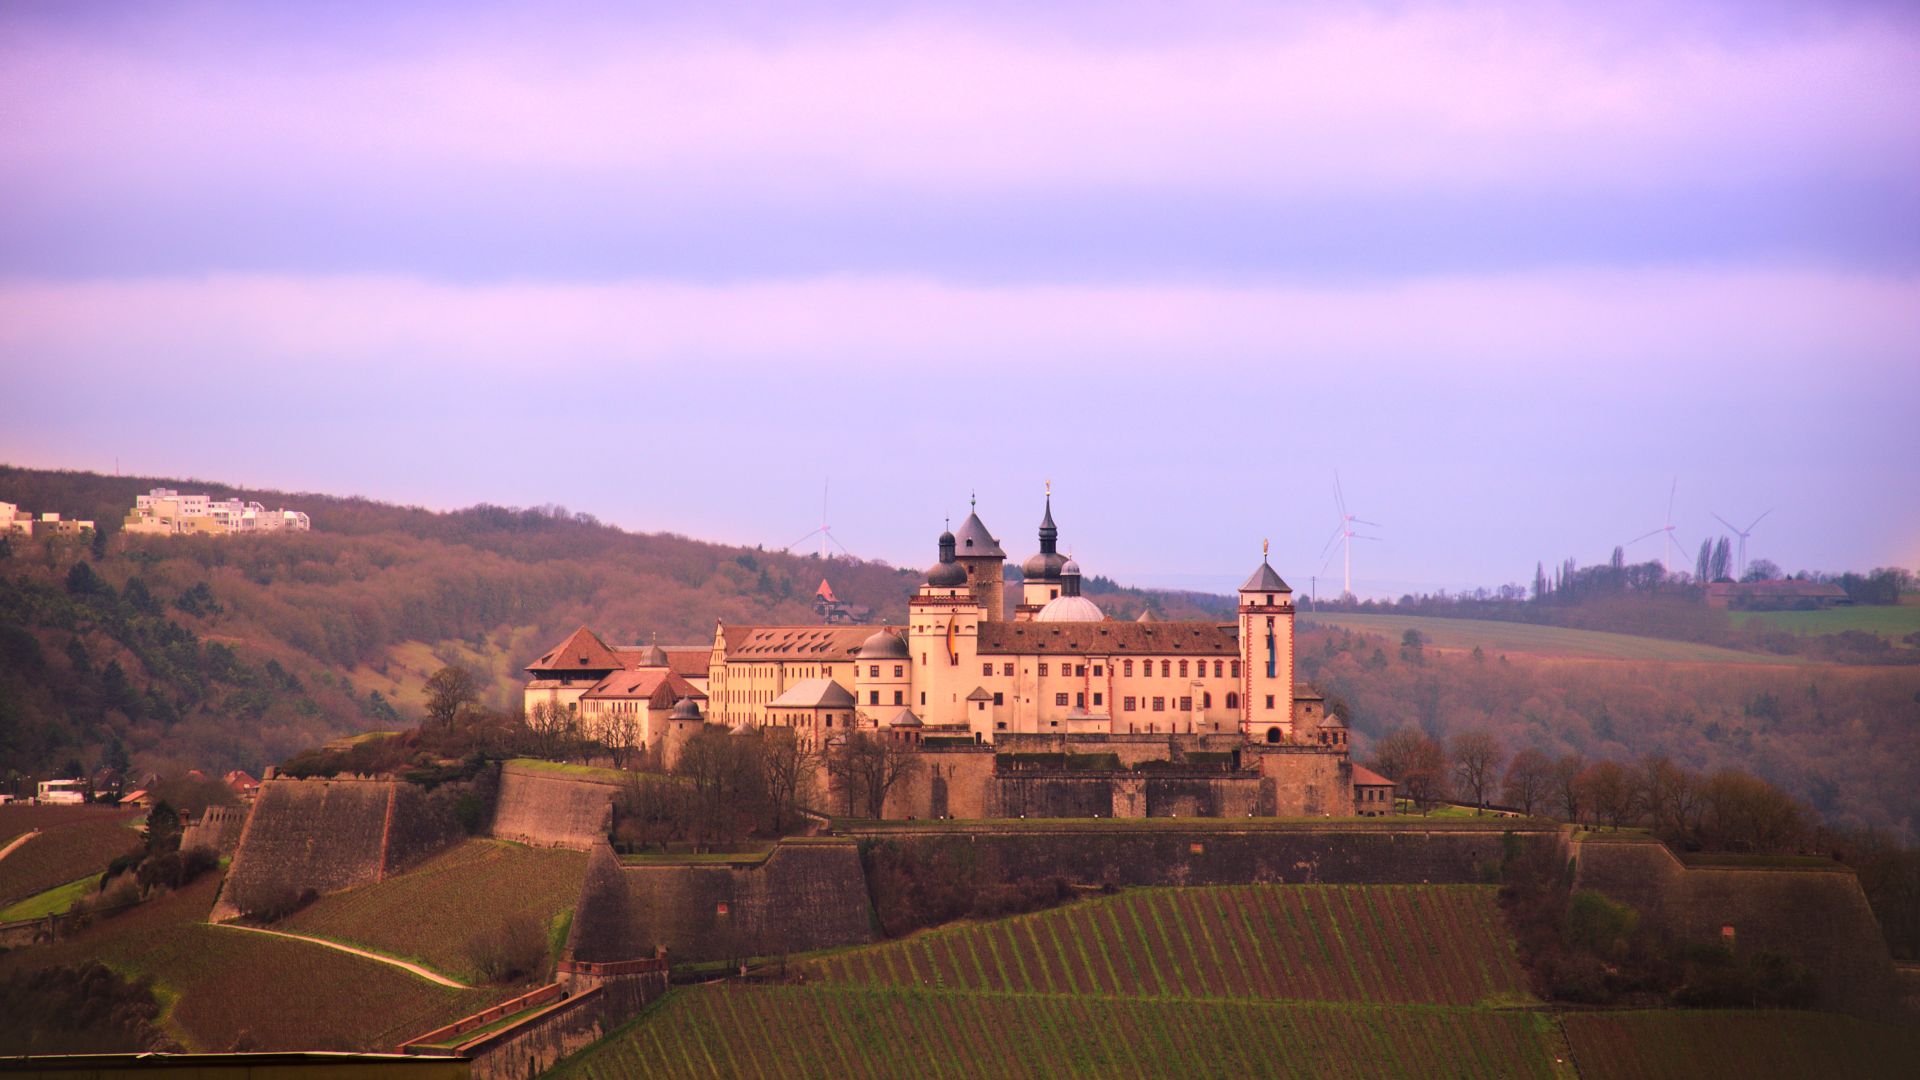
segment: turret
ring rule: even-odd
[[[1276,743],[1293,741],[1293,702],[1294,664],[1292,590],[1269,565],[1267,545],[1263,542],[1263,562],[1239,589],[1238,627],[1243,686],[1240,723],[1243,735],[1249,742]]]
[[[1062,571],[1068,561],[1057,552],[1058,529],[1051,515],[1050,482],[1046,486],[1046,501],[1044,514],[1038,532],[1040,551],[1023,562],[1022,602],[1016,613],[1016,618],[1031,619],[1038,610],[1063,593]]]
[[[929,723],[957,722],[965,719],[962,697],[979,682],[979,670],[973,667],[977,656],[978,628],[985,612],[955,555],[956,537],[950,532],[940,535],[940,561],[928,571],[926,584],[909,600],[908,664],[911,680],[906,704]],[[880,704],[888,704],[893,686],[875,685],[861,689],[885,691]]]
[[[975,511],[974,499],[970,498],[969,515],[956,535],[956,560],[965,571],[976,599],[981,604],[986,620],[1003,621],[1005,617],[1004,571],[1005,553]]]

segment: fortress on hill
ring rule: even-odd
[[[1240,588],[1236,621],[1111,621],[1080,589],[1080,565],[1060,553],[1049,493],[1038,531],[1038,551],[1023,562],[1017,603],[1007,611],[1006,553],[976,512],[938,539],[938,558],[911,599],[906,626],[717,626],[711,646],[610,646],[584,626],[527,667],[526,709],[569,711],[589,735],[622,725],[623,743],[655,749],[667,762],[704,722],[741,731],[769,725],[791,728],[804,746],[826,751],[855,732],[871,732],[913,759],[887,800],[888,817],[1352,816],[1387,813],[1392,806],[1390,781],[1350,764],[1347,726],[1312,688],[1295,682],[1293,591],[1264,558]]]

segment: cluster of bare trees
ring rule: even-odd
[[[1551,815],[1566,821],[1612,827],[1645,826],[1664,839],[1690,847],[1737,851],[1784,851],[1805,845],[1812,835],[1809,815],[1797,802],[1762,779],[1729,767],[1707,774],[1684,768],[1659,755],[1648,755],[1630,764],[1608,759],[1589,761],[1577,753],[1555,758],[1529,746],[1509,757],[1498,739],[1482,729],[1459,732],[1444,744],[1416,728],[1404,727],[1389,734],[1377,744],[1371,766],[1395,781],[1403,795],[1424,809],[1453,797],[1481,809],[1496,800],[1529,815]]]

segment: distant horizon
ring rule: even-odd
[[[551,503],[512,504],[485,499],[448,507],[378,498],[364,493],[297,489],[273,484],[241,485],[211,477],[174,477],[58,466],[39,466],[0,460],[0,466],[74,472],[174,485],[191,494],[193,485],[223,488],[251,496],[272,492],[292,497],[304,494],[340,499],[366,498],[377,503],[443,514],[456,513],[487,505],[516,510],[540,510],[555,506],[572,514],[587,514],[598,522],[634,535],[669,533],[712,544],[780,551],[788,546],[761,540],[730,539],[693,533],[666,522],[642,527],[615,521],[587,507]],[[1166,572],[1151,580],[1121,577],[1094,567],[1086,567],[1088,577],[1105,577],[1121,587],[1232,596],[1246,572],[1259,563],[1250,561],[1245,568],[1230,572]],[[1371,582],[1376,591],[1364,591],[1356,579],[1356,600],[1393,601],[1406,594],[1433,594],[1443,589],[1452,596],[1482,588],[1492,591],[1504,585],[1530,585],[1532,566],[1523,574],[1507,580],[1429,587],[1423,582]],[[1300,597],[1315,596],[1315,577],[1319,578],[1318,596],[1334,602],[1340,598],[1337,553],[1332,576],[1310,573],[1297,576],[1276,560],[1271,560]],[[843,552],[836,548],[834,558],[846,556],[916,572],[935,561],[930,557],[920,561],[865,554],[859,551]],[[1592,558],[1575,554],[1534,560],[1544,565],[1549,575],[1569,557],[1582,567],[1604,564],[1611,557],[1611,548]],[[1780,565],[1784,574],[1864,572],[1888,565],[1829,567]],[[1017,565],[1030,551],[989,521],[1008,553],[1008,563]],[[818,540],[793,545],[790,553],[801,557],[818,556]],[[1691,554],[1672,571],[1691,573]],[[1659,562],[1657,557],[1634,558],[1629,554],[1629,564]],[[22,505],[22,509],[37,513],[58,508]],[[1763,554],[1750,553],[1750,561],[1769,557]],[[1920,574],[1920,566],[1904,567]],[[306,509],[292,504],[287,509]],[[0,501],[8,494],[0,490]],[[1030,546],[1037,550],[1037,538]],[[1391,588],[1398,583],[1408,587]],[[944,520],[937,528],[950,524]]]
[[[1438,3],[957,4],[947,0],[679,9],[568,0],[533,11],[499,2],[354,8],[197,1],[118,6],[23,2],[0,7],[0,87],[11,106],[0,154],[0,457],[33,465],[213,476],[425,506],[566,504],[629,528],[780,547],[819,524],[824,483],[835,533],[850,549],[905,566],[930,562],[940,520],[964,517],[970,493],[1011,551],[1029,545],[1049,478],[1063,539],[1093,574],[1175,587],[1232,588],[1266,540],[1299,587],[1334,575],[1335,475],[1372,536],[1354,549],[1355,592],[1374,596],[1529,581],[1536,561],[1658,558],[1671,487],[1684,566],[1704,538],[1772,509],[1749,548],[1791,570],[1920,565],[1920,128],[1920,8],[1892,3]]]

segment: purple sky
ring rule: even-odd
[[[781,547],[817,523],[822,482],[831,477],[834,532],[857,553],[918,565],[976,487],[983,517],[1018,556],[1031,550],[1042,479],[1053,478],[1063,542],[1090,571],[1144,584],[1230,589],[1273,538],[1276,566],[1303,591],[1326,564],[1337,468],[1353,511],[1384,524],[1355,557],[1363,595],[1527,580],[1537,559],[1602,560],[1612,546],[1659,526],[1677,476],[1675,523],[1687,544],[1774,507],[1751,549],[1795,569],[1920,564],[1920,19],[1898,4],[1739,3],[1672,13],[1670,4],[1048,5],[709,5],[638,14],[628,5],[6,4],[0,24],[0,461],[214,478],[442,506],[559,502],[626,526]]]

